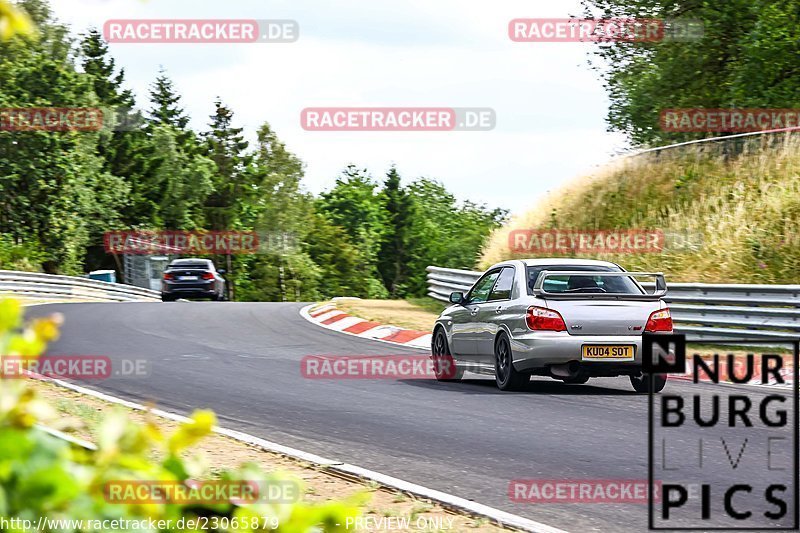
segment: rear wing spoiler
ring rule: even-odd
[[[539,275],[534,285],[533,290],[534,295],[548,299],[559,300],[594,299],[607,299],[657,301],[667,294],[667,288],[664,273],[632,272],[571,271],[551,271],[543,270]],[[602,292],[549,292],[544,289],[544,282],[548,277],[563,276],[580,276],[597,277],[630,277],[643,294],[614,293]],[[655,289],[654,293],[648,293],[634,277],[655,277]]]

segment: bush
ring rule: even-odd
[[[5,270],[12,270],[30,272],[40,272],[42,263],[46,260],[46,254],[41,250],[39,246],[29,243],[16,243],[8,236],[0,234],[0,269]]]
[[[251,531],[261,529],[294,533],[314,531],[345,531],[346,518],[357,516],[360,497],[347,502],[331,502],[318,504],[259,502],[245,505],[232,502],[188,505],[173,501],[168,503],[128,504],[108,502],[104,496],[104,489],[109,481],[154,481],[184,485],[203,474],[200,461],[184,452],[212,431],[217,419],[211,411],[198,411],[171,435],[164,435],[152,419],[140,424],[131,423],[123,412],[117,412],[103,419],[97,434],[97,451],[91,451],[58,438],[42,430],[38,424],[57,425],[55,410],[36,395],[32,388],[20,381],[13,381],[0,377],[0,521],[8,531],[25,531],[23,520],[29,520],[35,525],[42,516],[50,520],[72,520],[59,523],[59,532],[96,531],[101,520],[171,520],[172,527],[161,531],[180,531],[179,520],[206,517],[217,522],[216,531]],[[20,304],[13,300],[0,300],[0,354],[11,356],[35,356],[43,352],[48,342],[56,338],[61,320],[57,315],[23,324]],[[225,480],[246,480],[264,484],[287,482],[288,478],[266,473],[254,464],[244,464],[237,469],[220,473],[219,478]],[[42,531],[57,529],[51,522]],[[140,531],[158,531],[148,527]],[[82,529],[75,521],[82,521]]]

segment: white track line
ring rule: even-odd
[[[371,480],[390,488],[413,494],[439,503],[446,507],[465,511],[470,514],[485,517],[504,525],[535,533],[569,533],[559,529],[475,502],[353,465],[333,460],[294,448],[285,446],[241,432],[214,426],[214,432],[268,451],[284,455],[320,466],[330,470],[357,476],[363,479]],[[50,378],[41,378],[42,381],[49,382],[70,390],[139,411],[148,411],[157,416],[178,422],[186,422],[190,419],[178,414],[158,409],[152,409],[140,404],[64,381]]]

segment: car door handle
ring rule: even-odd
[[[476,316],[478,312],[479,309],[476,307],[471,309],[470,310],[470,315],[472,316]]]
[[[503,311],[503,307],[502,306],[498,306],[495,310],[496,315],[497,314],[499,314]]]

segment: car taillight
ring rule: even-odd
[[[538,331],[566,331],[566,326],[562,317],[558,312],[540,307],[532,306],[527,309],[526,318],[527,325],[531,330]]]
[[[645,328],[645,332],[673,332],[673,322],[671,316],[670,310],[667,308],[652,313],[648,320]]]
[[[163,279],[166,280],[173,280],[174,278],[173,274],[169,273],[164,273],[163,275]]]
[[[207,272],[202,274],[202,279],[206,280],[210,280],[214,279],[214,277],[213,273]]]

